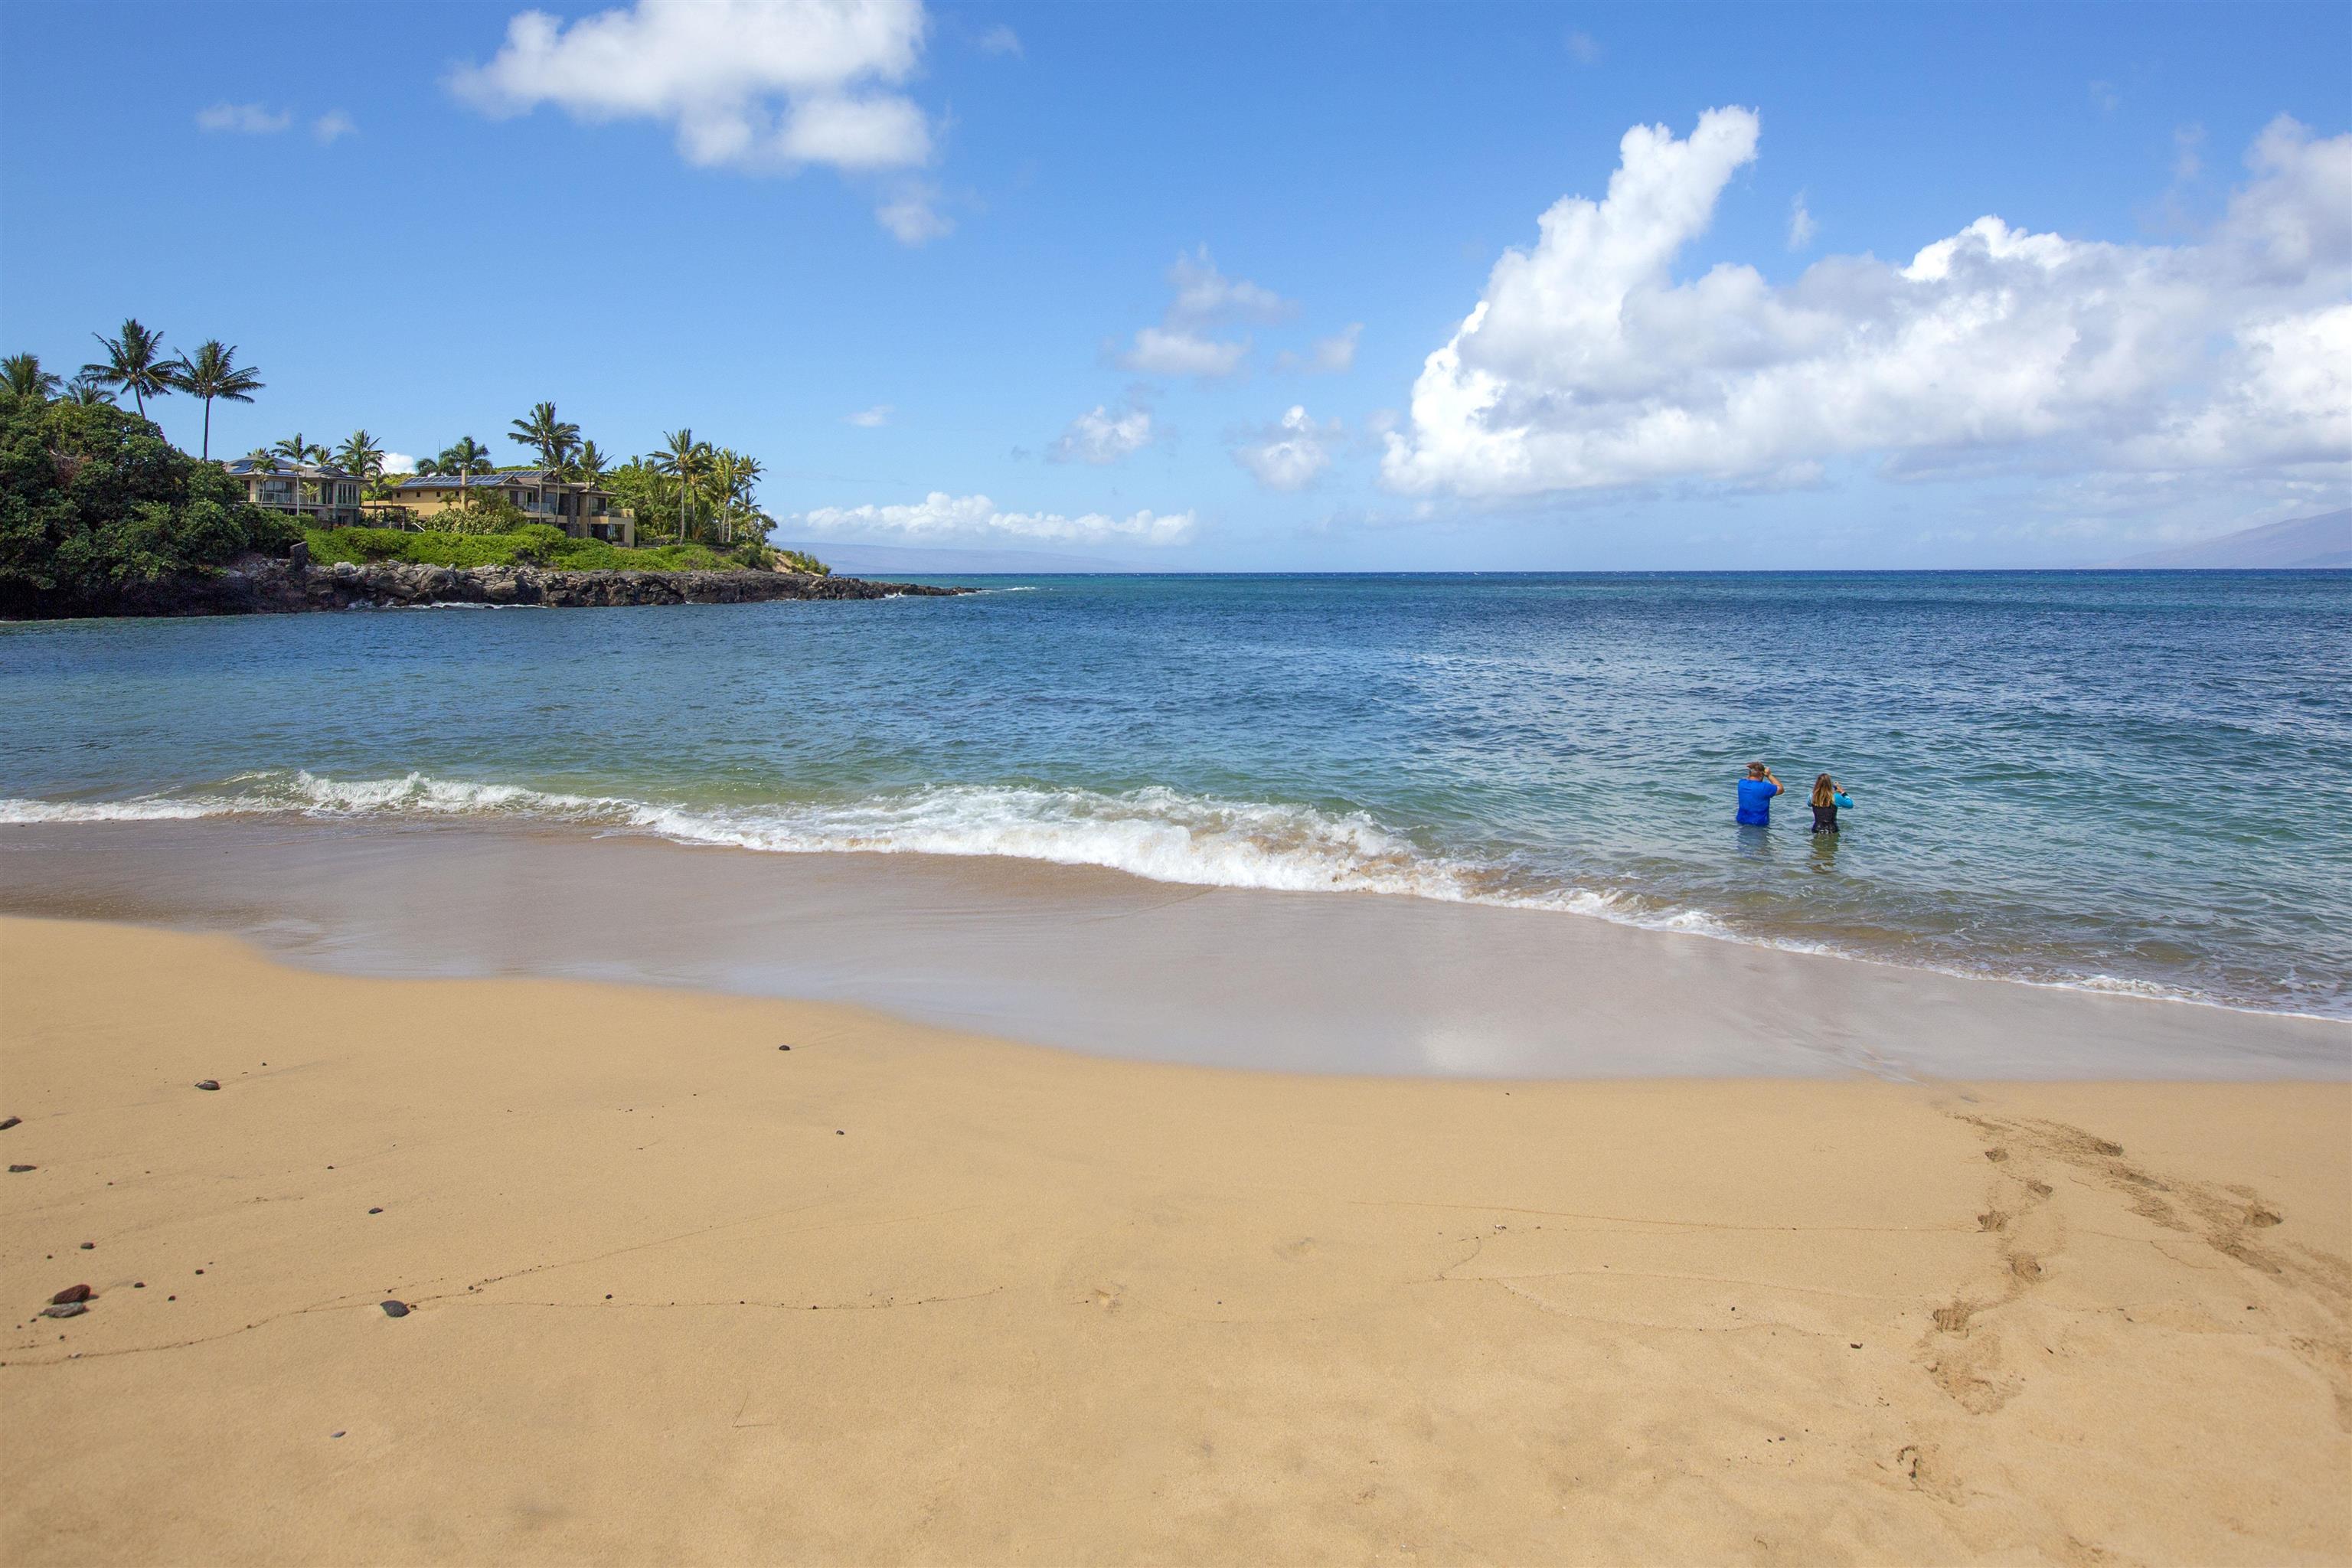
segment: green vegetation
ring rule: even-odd
[[[400,561],[456,566],[522,563],[585,570],[777,569],[830,574],[816,558],[764,543],[776,521],[760,509],[756,490],[765,468],[758,458],[697,438],[688,427],[667,434],[662,448],[617,462],[544,400],[510,424],[509,437],[562,479],[592,484],[610,494],[615,520],[633,515],[643,537],[665,531],[671,542],[632,549],[596,540],[574,540],[471,482],[499,472],[489,447],[467,435],[417,465],[419,474],[457,477],[459,505],[433,514],[431,531],[366,528],[306,531],[284,513],[246,503],[246,474],[228,475],[208,458],[214,403],[252,403],[265,386],[256,367],[236,363],[236,347],[216,339],[167,359],[162,333],[129,318],[114,336],[96,334],[106,353],[64,384],[31,353],[0,357],[0,605],[41,595],[95,600],[122,584],[215,567],[246,552],[284,554],[307,532],[316,562]],[[367,499],[382,500],[400,479],[384,471],[385,447],[363,428],[332,449],[299,433],[247,453],[247,473],[268,476],[303,464],[331,464],[362,481]],[[145,401],[180,391],[203,400],[205,419],[198,459],[173,448],[145,416]],[[135,407],[124,412],[113,399],[127,391]]]
[[[320,563],[395,562],[455,567],[530,565],[566,570],[631,570],[654,571],[766,569],[769,556],[781,553],[751,544],[725,553],[697,543],[630,549],[594,540],[573,539],[550,524],[528,523],[509,531],[480,533],[362,528],[305,531],[313,561]]]
[[[254,368],[234,365],[235,345],[225,345],[216,338],[203,344],[193,358],[184,353],[173,366],[177,387],[201,398],[205,404],[204,433],[200,458],[208,459],[210,414],[215,399],[249,404],[255,400],[251,395],[265,388]]]
[[[111,590],[185,572],[215,568],[248,551],[284,555],[299,537],[290,520],[245,503],[243,483],[172,447],[150,421],[101,401],[92,404],[0,391],[0,609],[29,607],[44,596],[100,601]]]

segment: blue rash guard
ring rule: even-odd
[[[1769,825],[1769,802],[1781,792],[1780,785],[1768,780],[1744,778],[1738,781],[1737,822],[1745,825]]]

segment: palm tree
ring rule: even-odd
[[[248,465],[251,472],[257,475],[274,474],[277,468],[277,458],[268,448],[257,447],[247,454],[244,459]]]
[[[593,485],[602,484],[610,462],[592,439],[583,443],[568,465],[568,476]]]
[[[373,480],[381,478],[385,452],[364,428],[353,432],[331,456],[336,466],[364,479]]]
[[[162,359],[163,335],[147,330],[136,319],[127,319],[117,339],[93,333],[110,353],[107,361],[85,365],[82,373],[100,384],[131,392],[141,418],[144,417],[144,396],[166,396],[177,384],[176,367]]]
[[[58,375],[42,370],[37,354],[29,353],[18,353],[0,361],[0,381],[5,381],[5,390],[16,396],[38,401],[45,401],[58,394],[60,383]]]
[[[201,458],[208,461],[210,405],[215,398],[249,404],[254,401],[252,394],[265,388],[254,368],[234,365],[235,345],[225,345],[215,339],[202,344],[193,358],[184,352],[173,366],[175,383],[183,389],[203,399],[205,405],[204,433]]]
[[[558,420],[554,404],[543,401],[534,405],[528,418],[510,421],[510,440],[535,450],[543,467],[551,470],[561,470],[580,441],[580,429],[576,424]]]
[[[654,456],[652,466],[656,473],[673,479],[677,485],[679,495],[678,542],[684,542],[688,499],[705,474],[710,457],[710,447],[696,441],[689,427],[664,434],[665,447]]]
[[[94,379],[85,374],[79,374],[66,385],[63,401],[80,406],[116,406],[113,395]]]
[[[763,467],[757,459],[722,447],[709,459],[708,479],[709,491],[719,502],[724,542],[731,544],[734,521],[739,509],[756,513],[753,491]]]
[[[485,471],[490,468],[492,453],[470,436],[466,436],[441,453],[436,461],[437,471],[442,474],[456,473],[460,477],[461,506],[466,504],[470,474],[475,471]]]
[[[328,449],[322,445],[308,443],[299,432],[293,436],[277,442],[272,448],[275,453],[295,464],[310,463],[324,463],[331,458]]]

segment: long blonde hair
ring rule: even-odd
[[[1818,775],[1811,791],[1811,805],[1816,807],[1826,807],[1832,805],[1837,787],[1832,776],[1825,772]]]

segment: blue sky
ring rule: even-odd
[[[217,335],[265,374],[258,404],[215,410],[215,448],[367,429],[401,454],[493,437],[545,398],[609,452],[645,451],[677,426],[762,457],[780,537],[1050,549],[1179,570],[2058,564],[2344,505],[2351,490],[2352,8],[2337,5],[1794,6],[1377,5],[723,5],[550,6],[533,22],[516,5],[11,4],[0,18],[0,345],[70,370],[128,313],[184,347]],[[198,410],[184,397],[159,406],[166,431],[193,447]]]

